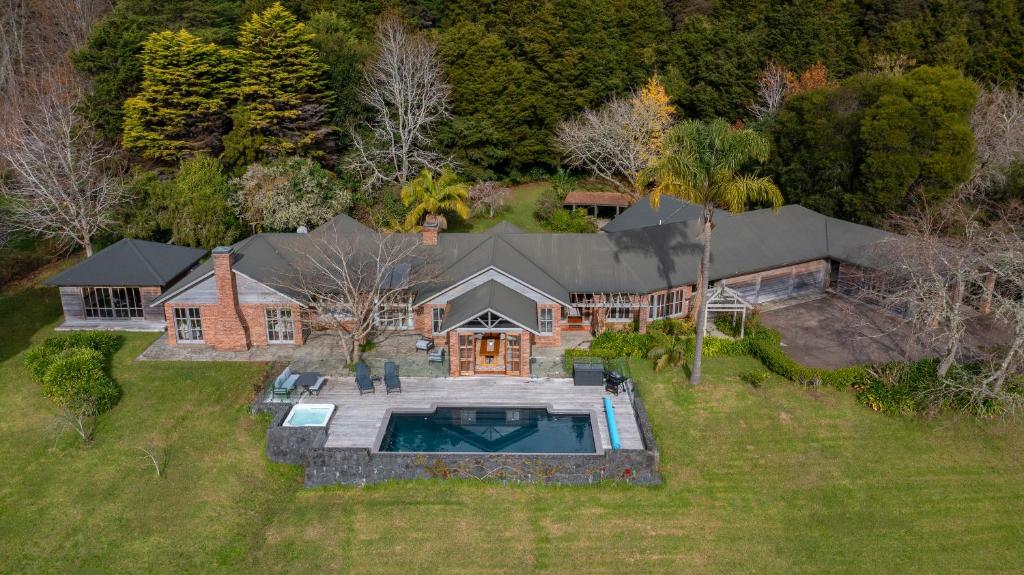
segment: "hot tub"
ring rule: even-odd
[[[333,404],[296,404],[292,409],[281,426],[288,427],[322,427],[326,426],[332,415],[336,406]]]

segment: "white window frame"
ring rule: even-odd
[[[445,307],[433,307],[431,313],[431,317],[432,333],[440,335],[445,313]]]
[[[295,329],[294,314],[292,308],[273,308],[267,307],[264,315],[265,323],[265,330],[268,344],[291,344],[295,342]]]
[[[674,288],[674,289],[655,294],[651,294],[650,299],[650,319],[660,319],[668,317],[677,317],[685,314],[687,300],[685,292],[685,288]]]
[[[205,343],[205,335],[201,308],[193,306],[191,307],[173,307],[173,315],[176,339],[177,343],[196,344],[200,344]],[[199,338],[193,337],[198,332]],[[189,337],[181,337],[184,333]],[[196,314],[192,315],[193,310]]]
[[[542,334],[548,335],[553,333],[554,329],[554,308],[542,308],[539,310],[538,327],[538,331]]]
[[[385,329],[406,330],[414,328],[414,320],[412,300],[411,296],[406,303],[402,303],[377,306],[377,310],[375,314],[374,321],[375,325],[379,328]]]

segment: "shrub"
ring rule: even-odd
[[[759,388],[763,383],[767,381],[769,374],[762,370],[748,370],[740,373],[739,378],[744,382],[755,388]]]
[[[595,220],[584,208],[577,208],[572,210],[562,209],[555,210],[546,222],[548,227],[553,231],[559,232],[580,233],[592,233],[597,231],[597,225]]]
[[[648,331],[652,333],[659,333],[670,336],[695,336],[695,327],[693,321],[673,318],[664,318],[652,321],[648,325]]]
[[[106,373],[104,368],[106,359],[102,353],[96,350],[85,348],[72,348],[61,353],[52,361],[43,378],[43,394],[59,406],[77,415],[97,415],[111,409],[121,398],[121,389]]]
[[[651,334],[644,334],[633,331],[606,331],[592,340],[589,351],[608,353],[612,357],[646,357],[655,344],[655,337]]]
[[[25,355],[24,364],[33,380],[42,385],[46,373],[53,361],[67,351],[77,349],[89,349],[99,352],[104,360],[108,361],[121,346],[124,338],[120,335],[107,332],[69,332],[49,337],[40,344],[30,349]]]
[[[42,384],[46,372],[53,360],[60,352],[44,345],[37,345],[27,351],[24,358],[24,364],[33,380],[37,383]]]
[[[108,332],[95,332],[82,331],[78,332],[69,332],[49,337],[42,344],[54,350],[63,350],[80,347],[92,349],[101,352],[106,359],[111,358],[116,351],[122,346],[124,340],[122,335]]]
[[[729,356],[740,356],[749,354],[749,349],[746,340],[723,338],[706,336],[703,341],[703,356],[707,358]],[[695,337],[692,341],[695,343]]]
[[[563,367],[566,373],[571,374],[572,370],[573,362],[582,358],[600,360],[607,367],[618,358],[623,357],[609,350],[575,349],[568,349],[563,352]]]

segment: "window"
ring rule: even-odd
[[[291,343],[295,341],[294,332],[294,323],[292,310],[287,308],[267,308],[265,312],[267,335],[268,342],[273,343]]]
[[[621,293],[613,293],[607,295],[608,310],[607,319],[615,321],[630,320],[632,319],[631,299],[629,294]]]
[[[653,319],[682,315],[685,311],[686,305],[685,288],[680,288],[663,293],[650,295],[650,318]]]
[[[204,342],[203,329],[200,308],[196,307],[179,307],[174,309],[174,316],[176,335],[178,342],[189,342],[200,343]]]
[[[85,317],[90,318],[113,319],[125,320],[143,317],[143,310],[139,288],[111,287],[102,287],[90,288],[82,288]]]
[[[411,304],[411,303],[393,304],[381,306],[377,314],[376,323],[378,327],[386,329],[411,329],[413,326],[413,317]]]
[[[444,308],[440,307],[432,308],[432,332],[436,334],[441,332],[442,325],[444,317]]]
[[[553,332],[553,308],[543,308],[539,310],[539,332],[545,334],[549,334]]]

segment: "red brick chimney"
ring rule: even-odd
[[[215,349],[225,351],[244,351],[249,349],[249,337],[243,322],[238,302],[236,283],[232,268],[233,253],[231,247],[220,246],[213,249],[212,258],[217,294],[217,302],[213,319],[214,331],[208,339]]]
[[[439,240],[440,224],[435,215],[427,215],[421,230],[422,243],[425,245],[437,245]]]

